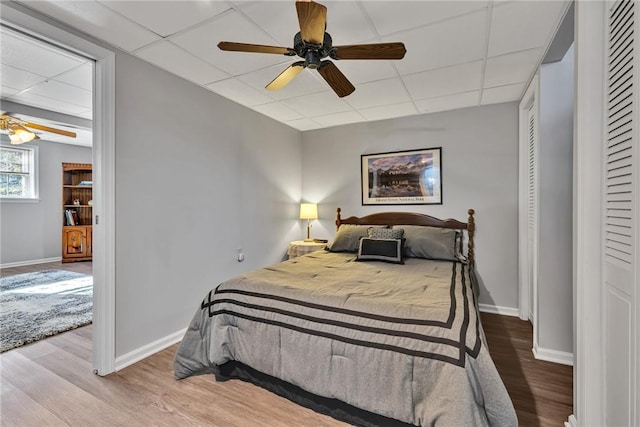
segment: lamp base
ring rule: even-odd
[[[314,239],[309,238],[307,238],[303,240],[305,241],[303,242],[314,242]]]

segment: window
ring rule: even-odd
[[[5,199],[34,199],[38,197],[37,191],[38,187],[37,185],[36,148],[19,148],[0,146],[0,198]]]

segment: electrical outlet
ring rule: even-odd
[[[237,252],[237,261],[239,262],[243,262],[244,260],[244,254],[242,249],[238,249]]]

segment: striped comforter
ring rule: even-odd
[[[307,255],[247,273],[223,283],[207,294],[195,315],[176,354],[174,368],[177,379],[208,372],[229,361],[238,361],[266,374],[279,378],[317,395],[337,399],[362,409],[418,426],[443,425],[481,426],[485,425],[516,426],[517,422],[514,409],[487,350],[476,304],[474,290],[467,266],[461,263],[410,258],[402,265],[373,262],[356,262],[353,254],[316,252]]]

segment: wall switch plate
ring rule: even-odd
[[[238,249],[237,254],[237,261],[239,262],[243,262],[244,260],[244,254],[242,250],[243,249]]]

